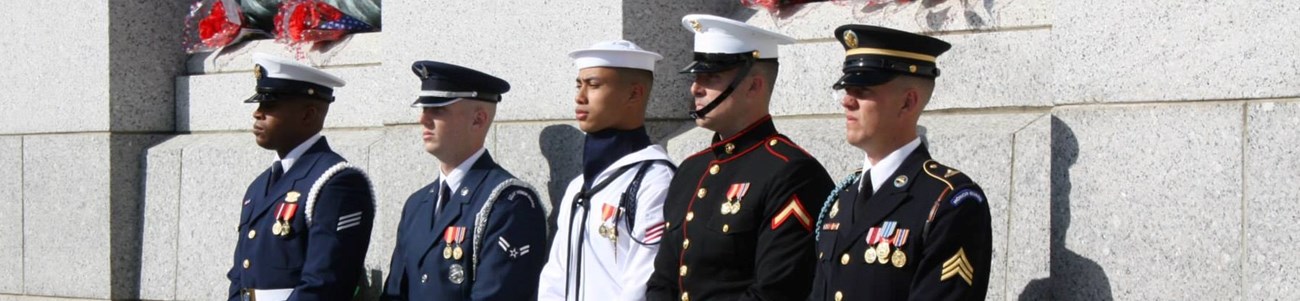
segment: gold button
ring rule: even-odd
[[[686,265],[682,265],[679,269],[679,275],[683,277],[687,276],[688,268]]]
[[[247,269],[250,268],[251,264],[249,260],[247,259],[246,259],[242,262],[243,268]]]
[[[725,152],[728,154],[732,154],[735,148],[735,145],[731,143],[729,143],[725,145]]]
[[[709,170],[710,174],[715,175],[720,172],[720,166],[715,164]]]
[[[689,248],[690,240],[688,239],[684,239],[683,241],[682,248],[685,249]]]
[[[769,146],[775,146],[778,142],[778,140],[774,138],[769,141]]]
[[[687,213],[686,217],[686,221],[692,221],[694,216],[693,211],[691,211]]]
[[[681,296],[681,301],[687,301],[691,300],[689,298],[688,292],[683,292]]]
[[[850,256],[847,254],[842,255],[842,256],[840,261],[842,265],[846,265],[848,264],[850,260]]]
[[[664,227],[665,229],[670,228],[670,224],[669,222],[665,222],[665,226]]]
[[[842,291],[837,291],[835,294],[835,301],[840,301],[843,299],[843,295]]]
[[[421,283],[426,283],[428,278],[427,274],[423,274],[421,278]]]
[[[819,252],[819,254],[818,259],[822,259],[824,256],[824,252]]]
[[[250,230],[247,235],[248,239],[254,239],[256,236],[256,230]]]
[[[722,228],[722,232],[726,233],[729,232],[729,226],[728,224],[724,224]]]
[[[704,188],[700,188],[697,192],[697,197],[699,198],[703,198],[706,196],[707,192],[708,191]]]

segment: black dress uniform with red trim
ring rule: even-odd
[[[823,215],[819,217],[817,240],[819,258],[813,292],[809,300],[983,300],[987,292],[991,254],[991,221],[989,207],[981,188],[963,173],[932,160],[927,147],[917,139],[875,164],[880,166],[894,157],[905,157],[895,170],[871,166],[867,173],[857,172],[841,183],[823,205]],[[938,73],[933,58],[950,48],[948,44],[933,38],[873,26],[845,25],[835,32],[849,52],[843,76],[834,86],[876,86],[900,75],[934,78]],[[871,173],[880,173],[873,184]]]
[[[647,288],[647,299],[652,301],[727,300],[801,300],[809,294],[815,259],[812,232],[820,203],[834,185],[829,175],[817,160],[776,130],[770,116],[764,116],[729,138],[715,134],[710,148],[684,159],[669,186],[664,206],[665,229]],[[703,118],[731,93],[757,62],[776,62],[778,45],[793,42],[792,38],[729,19],[706,15],[687,15],[682,19],[684,27],[695,32],[695,61],[682,70],[687,73],[710,73],[737,70],[729,86],[704,107],[691,113],[694,118]]]
[[[735,136],[724,140],[717,137],[709,148],[684,160],[670,185],[664,211],[667,225],[648,290],[648,300],[799,300],[805,297],[810,287],[815,257],[811,230],[819,208],[819,200],[824,200],[833,183],[819,162],[776,130],[769,116]]]
[[[352,300],[362,275],[375,213],[373,190],[363,170],[350,164],[331,149],[324,136],[315,135],[292,150],[256,178],[249,186],[244,196],[238,228],[239,234],[232,265],[227,275],[230,281],[228,300]],[[332,88],[343,86],[342,79],[292,60],[255,53],[254,58],[258,93],[245,102],[268,105],[285,97],[306,97],[328,102],[333,101]]]

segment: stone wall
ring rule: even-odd
[[[678,160],[705,147],[711,134],[687,119],[689,77],[675,72],[689,61],[691,33],[680,27],[680,16],[691,13],[719,14],[796,37],[800,42],[782,48],[782,64],[772,108],[777,127],[819,159],[837,180],[860,165],[864,155],[845,143],[839,92],[830,89],[844,56],[831,31],[845,22],[881,25],[937,36],[955,45],[938,63],[944,72],[920,125],[934,157],[969,174],[986,189],[994,216],[994,257],[989,300],[1210,299],[1286,299],[1298,292],[1292,269],[1300,266],[1290,247],[1300,244],[1295,179],[1299,178],[1300,98],[1300,32],[1289,24],[1300,15],[1300,2],[1250,2],[994,0],[929,0],[865,11],[865,0],[811,4],[782,18],[739,6],[736,0],[686,1],[657,0],[562,2],[390,0],[384,3],[384,32],[362,34],[304,54],[303,60],[346,78],[348,86],[339,90],[325,134],[338,152],[369,171],[380,203],[367,263],[375,287],[385,278],[399,211],[407,195],[436,177],[436,162],[420,147],[416,109],[410,108],[418,83],[408,68],[417,59],[448,61],[499,75],[511,82],[487,145],[499,162],[555,199],[577,171],[581,134],[571,120],[573,68],[565,53],[605,39],[626,38],[662,55],[650,110],[650,132]],[[0,41],[0,76],[10,96],[0,104],[0,249],[0,300],[78,299],[214,300],[225,295],[241,195],[247,184],[273,161],[274,153],[256,147],[249,131],[253,106],[240,103],[252,89],[250,53],[257,51],[294,56],[280,44],[255,40],[211,54],[185,56],[178,45],[185,4],[120,0],[92,2],[59,1],[0,3],[25,28]]]

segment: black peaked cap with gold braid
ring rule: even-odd
[[[936,58],[951,48],[951,44],[932,37],[876,26],[851,24],[838,27],[835,31],[835,35],[847,52],[843,68],[843,75],[832,87],[837,90],[849,86],[873,86],[885,83],[900,75],[907,75],[933,79],[939,76],[940,72],[936,64]]]

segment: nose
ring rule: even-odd
[[[432,129],[434,125],[432,118],[432,108],[424,108],[421,113],[419,121],[426,129]]]
[[[265,114],[263,111],[263,107],[259,105],[252,113],[252,117],[256,120],[262,120],[265,118]]]
[[[585,104],[589,101],[585,95],[587,91],[586,87],[579,87],[575,96],[575,103],[580,104]]]
[[[841,106],[847,111],[855,111],[858,107],[858,103],[856,99],[851,96],[846,94],[841,99]]]
[[[701,85],[697,82],[693,82],[691,88],[691,92],[693,96],[698,97],[702,97],[706,95],[706,92],[702,85]]]

